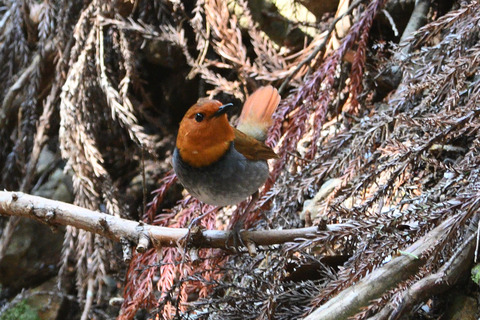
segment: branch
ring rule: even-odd
[[[460,277],[467,274],[473,260],[476,242],[478,222],[479,218],[477,215],[471,225],[470,235],[457,250],[455,255],[435,273],[429,275],[415,283],[402,293],[400,297],[396,297],[396,303],[389,303],[378,313],[368,320],[399,319],[407,312],[413,309],[414,306],[433,294],[438,294],[444,292],[456,283]]]
[[[427,20],[427,16],[431,5],[430,0],[417,0],[415,6],[408,23],[402,34],[401,38],[399,42],[404,42],[408,38],[412,36],[417,30],[426,24]],[[408,54],[411,48],[410,44],[400,51],[404,54]]]
[[[392,61],[398,61],[398,63],[379,73],[375,78],[378,87],[382,88],[382,92],[386,95],[390,91],[397,88],[396,92],[404,92],[399,87],[403,74],[402,70],[399,64],[401,61],[405,61],[409,59],[409,55],[408,55],[412,48],[412,41],[409,42],[405,41],[427,22],[427,15],[430,8],[430,0],[417,0],[413,11],[406,27],[403,32],[399,43],[405,43],[405,45],[395,53]]]
[[[346,319],[361,311],[362,308],[368,306],[373,299],[377,299],[389,290],[416,273],[427,261],[426,256],[424,253],[434,247],[438,240],[451,226],[458,216],[452,216],[444,221],[438,226],[410,246],[404,251],[407,253],[393,259],[383,266],[375,270],[356,284],[344,290],[311,313],[305,320],[323,320]]]
[[[33,58],[29,66],[22,71],[22,73],[15,82],[8,90],[3,99],[1,103],[0,114],[0,127],[5,127],[5,124],[8,120],[12,111],[12,106],[15,99],[21,89],[25,86],[27,82],[31,80],[31,76],[42,62],[42,58],[49,56],[54,53],[53,48],[53,44],[49,41],[45,46],[45,53],[43,57],[41,53],[37,53]]]
[[[2,105],[0,109],[0,127],[4,127],[9,118],[12,111],[12,104],[16,97],[19,92],[31,78],[31,74],[36,70],[41,61],[41,57],[40,54],[36,54],[31,63],[22,73],[18,78],[14,84],[9,88],[2,102]]]
[[[98,234],[118,242],[127,240],[139,245],[136,250],[145,250],[144,245],[146,238],[151,243],[164,246],[176,246],[188,236],[189,228],[172,228],[148,225],[142,222],[129,220],[87,209],[70,204],[17,192],[0,191],[0,215],[29,217],[52,226],[69,225]],[[253,243],[257,245],[271,245],[292,242],[301,239],[313,239],[318,237],[319,227],[313,227],[283,230],[271,230],[241,231],[240,235],[245,243]],[[231,249],[234,245],[234,238],[231,231],[203,230],[197,230],[191,235],[194,247],[201,247]],[[337,231],[346,226],[341,224],[326,225],[326,231]]]
[[[331,35],[335,29],[336,24],[346,16],[352,12],[363,0],[357,0],[349,6],[349,8],[341,15],[334,19],[325,35],[323,40],[306,58],[299,63],[296,67],[285,79],[281,85],[278,90],[279,94],[282,94],[286,88],[286,87],[292,79],[301,68],[308,63],[314,58],[322,51],[324,50],[329,40]]]

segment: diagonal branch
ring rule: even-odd
[[[400,319],[406,313],[413,309],[415,305],[424,300],[433,294],[438,294],[444,292],[458,282],[459,278],[468,274],[470,266],[473,260],[477,236],[478,223],[480,218],[477,214],[473,219],[470,225],[470,230],[468,231],[467,238],[457,249],[455,254],[436,272],[425,277],[412,285],[398,296],[391,299],[392,302],[394,298],[396,303],[392,303],[386,304],[384,308],[378,313],[368,320]]]
[[[455,215],[448,218],[435,228],[414,243],[404,251],[402,255],[396,257],[381,267],[375,270],[367,276],[354,285],[346,289],[307,316],[304,320],[317,320],[321,319],[325,320],[346,319],[354,315],[368,305],[372,300],[377,299],[388,290],[390,290],[403,281],[414,275],[427,261],[428,256],[427,252],[437,244],[439,240],[451,227],[459,215]]]
[[[349,8],[342,14],[336,18],[334,20],[327,31],[323,40],[305,59],[301,61],[289,75],[285,78],[278,91],[281,95],[286,88],[286,87],[292,79],[301,68],[307,64],[313,59],[321,52],[324,50],[329,40],[331,35],[335,29],[336,24],[346,16],[350,14],[362,1],[361,0],[357,0],[349,6]]]

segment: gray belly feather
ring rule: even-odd
[[[256,161],[248,160],[231,145],[229,150],[219,161],[212,165],[200,168],[193,168],[182,160],[180,156],[177,148],[175,148],[173,156],[173,167],[180,181],[190,194],[205,203],[218,206],[230,205],[239,203],[258,190],[265,182],[268,177],[269,172],[267,162],[263,160]]]

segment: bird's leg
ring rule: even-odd
[[[216,213],[221,207],[215,207],[210,210],[193,219],[192,220],[189,225],[188,228],[189,229],[199,224],[203,218],[204,218],[210,214],[214,212]]]
[[[226,243],[226,248],[230,248],[228,244],[231,238],[233,244],[233,248],[238,252],[239,245],[246,246],[241,236],[240,232],[244,226],[245,222],[248,217],[248,215],[253,208],[255,204],[259,198],[259,191],[257,190],[252,196],[247,206],[237,221],[235,221],[231,230],[231,236],[228,237]]]
[[[242,214],[243,218],[239,220],[243,220],[243,224],[251,211],[258,200],[259,198],[259,191],[257,190],[252,196],[249,202],[249,203],[244,211],[243,216]]]
[[[189,247],[188,246],[192,240],[192,235],[194,236],[200,229],[198,226],[202,219],[209,215],[213,213],[215,213],[222,207],[215,207],[195,218],[190,222],[187,228],[188,230],[185,236],[183,238],[182,236],[182,241],[185,241],[185,247]]]

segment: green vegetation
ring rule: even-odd
[[[40,320],[36,310],[29,305],[24,301],[21,301],[12,308],[8,310],[2,315],[0,316],[0,320]]]

